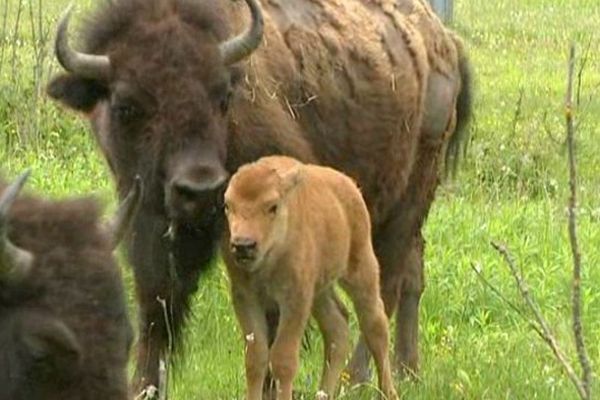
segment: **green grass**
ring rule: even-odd
[[[426,226],[427,287],[422,302],[420,327],[422,360],[421,383],[401,382],[398,388],[410,399],[573,399],[577,396],[566,376],[557,365],[546,346],[521,319],[480,283],[470,268],[471,262],[480,264],[487,278],[515,303],[521,305],[512,278],[497,253],[489,245],[490,240],[500,240],[508,244],[522,268],[530,286],[567,353],[574,357],[570,324],[570,278],[571,264],[566,227],[566,208],[568,193],[563,109],[568,42],[578,42],[578,54],[587,53],[587,63],[582,76],[581,103],[576,114],[578,123],[577,142],[580,182],[579,231],[584,269],[584,325],[589,350],[596,372],[600,363],[600,291],[595,289],[600,280],[600,211],[598,161],[600,150],[600,55],[600,6],[596,0],[456,0],[455,27],[465,38],[474,64],[477,88],[475,115],[469,154],[456,181],[445,185],[439,194]],[[0,156],[2,169],[12,177],[27,166],[33,170],[32,188],[53,196],[97,193],[109,204],[113,198],[113,185],[85,123],[37,95],[54,65],[45,63],[42,76],[34,75],[33,43],[29,20],[25,17],[16,35],[13,30],[17,0],[9,0],[8,30],[0,30],[5,55],[0,68]],[[172,399],[242,399],[244,387],[241,340],[228,298],[227,281],[222,268],[217,268],[202,280],[189,325],[183,358],[173,376]],[[302,369],[297,380],[297,389],[314,396],[320,369],[321,343],[314,331],[313,348],[302,353]],[[61,0],[44,4],[44,19],[51,24],[67,1]],[[346,399],[372,398],[373,388],[344,389]],[[123,266],[131,289],[129,270]],[[16,69],[11,68],[14,52]]]

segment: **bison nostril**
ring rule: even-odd
[[[191,184],[188,182],[174,182],[172,186],[172,190],[174,191],[176,195],[186,200],[194,200],[203,190],[196,185]]]

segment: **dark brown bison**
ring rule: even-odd
[[[99,222],[99,208],[93,199],[82,199],[52,202],[32,197],[16,199],[28,175],[24,174],[10,186],[0,183],[0,400],[59,400],[128,399],[126,369],[132,332],[127,313],[121,277],[111,252],[123,233],[139,195],[133,192],[116,222],[116,236],[112,236]]]
[[[134,232],[128,240],[130,260],[134,267],[141,312],[141,326],[136,379],[138,386],[157,383],[158,362],[169,340],[157,295],[166,298],[171,305],[170,322],[175,338],[179,336],[192,291],[196,290],[199,274],[213,260],[223,225],[221,201],[224,182],[240,165],[270,154],[286,154],[307,162],[333,166],[354,178],[362,188],[372,219],[374,247],[382,268],[382,291],[388,315],[398,312],[396,365],[417,369],[418,304],[423,290],[423,239],[420,232],[438,184],[438,171],[444,158],[452,160],[461,142],[470,110],[469,66],[459,39],[442,25],[424,0],[261,0],[261,7],[253,0],[108,0],[84,23],[82,47],[78,52],[68,42],[68,15],[60,22],[56,43],[56,56],[67,72],[52,79],[48,95],[89,117],[96,138],[115,177],[118,191],[122,197],[136,174],[141,174],[146,184],[141,210],[134,222]],[[359,348],[352,369],[358,376],[365,371],[365,358]]]

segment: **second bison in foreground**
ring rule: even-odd
[[[288,157],[272,156],[242,167],[233,177],[224,196],[230,236],[224,242],[224,255],[231,280],[234,308],[247,342],[246,356],[247,400],[261,399],[264,380],[269,364],[277,384],[277,399],[292,399],[292,382],[298,368],[298,358],[302,335],[311,312],[315,318],[325,339],[325,359],[320,387],[330,398],[334,397],[338,379],[349,349],[349,332],[347,319],[336,302],[333,285],[337,279],[352,300],[357,312],[361,330],[375,359],[381,391],[390,399],[397,398],[392,380],[388,355],[388,324],[379,292],[379,266],[373,250],[368,210],[356,185],[350,178],[330,168],[304,164]],[[266,313],[277,308],[280,314],[279,328],[270,349]]]
[[[128,353],[133,334],[127,313],[124,290],[120,274],[112,253],[119,241],[125,234],[141,197],[141,183],[138,179],[110,226],[100,224],[99,207],[95,200],[89,198],[53,201],[31,196],[18,197],[28,176],[27,172],[9,186],[0,179],[0,400],[124,400],[128,399],[127,371]]]

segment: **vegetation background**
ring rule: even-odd
[[[596,0],[456,0],[454,27],[464,38],[470,51],[476,76],[475,116],[468,153],[457,178],[440,189],[426,227],[427,288],[422,301],[421,335],[422,367],[419,383],[399,382],[400,390],[410,399],[576,399],[575,391],[543,342],[476,277],[469,265],[479,263],[486,277],[511,299],[521,304],[511,277],[489,240],[502,240],[512,249],[545,313],[570,355],[574,355],[571,337],[570,300],[571,261],[568,244],[566,210],[568,186],[563,105],[566,81],[568,43],[576,41],[580,57],[576,113],[579,174],[579,231],[584,269],[584,297],[583,320],[590,356],[597,372],[600,364],[600,228],[600,36],[600,3]],[[0,169],[10,178],[27,167],[33,171],[30,189],[56,197],[96,194],[110,207],[115,207],[112,181],[83,119],[56,106],[43,95],[50,74],[59,70],[51,51],[55,22],[69,0],[0,0]],[[184,359],[172,373],[171,399],[241,399],[244,388],[242,344],[228,298],[228,283],[220,265],[201,281],[183,351]],[[314,394],[320,372],[322,347],[316,331],[310,349],[304,351],[297,386],[310,399]],[[343,399],[372,398],[374,388],[343,388]],[[93,0],[80,0],[75,20],[93,5]],[[122,263],[128,287],[132,289],[129,267]],[[131,311],[135,315],[134,290],[130,290]],[[594,392],[600,393],[597,374]]]

